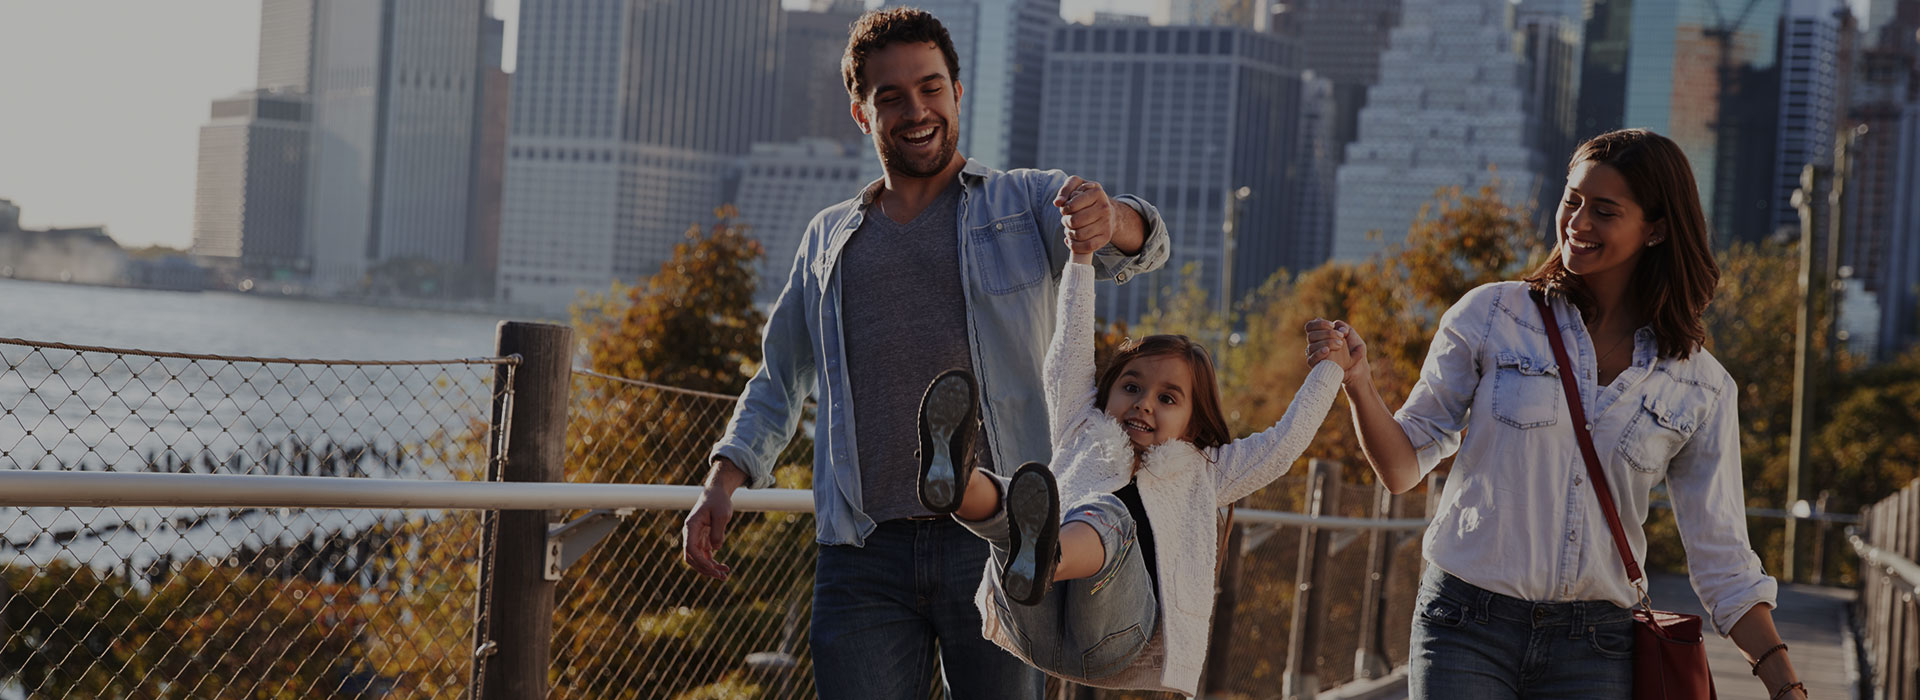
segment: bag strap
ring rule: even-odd
[[[1573,366],[1566,351],[1554,311],[1542,292],[1534,290],[1529,293],[1546,323],[1546,332],[1558,364],[1558,372],[1571,414],[1572,426],[1580,447],[1590,481],[1597,496],[1617,550],[1630,582],[1640,590],[1642,599],[1648,603],[1647,608],[1651,610],[1650,600],[1639,583],[1645,577],[1632,555],[1607,479],[1594,446],[1583,408],[1580,391],[1573,374]]]

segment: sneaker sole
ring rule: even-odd
[[[922,505],[938,513],[951,513],[959,508],[962,496],[956,456],[952,454],[952,437],[973,414],[973,388],[963,375],[950,374],[941,376],[928,390],[921,408],[922,449],[928,451],[923,458],[919,494]]]
[[[1022,467],[1009,484],[1006,499],[1011,545],[1011,552],[1002,577],[1003,589],[1012,601],[1025,605],[1035,605],[1044,599],[1051,583],[1056,555],[1059,519],[1057,488],[1051,476],[1044,468],[1031,463]]]

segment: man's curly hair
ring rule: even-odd
[[[865,101],[869,86],[863,71],[871,54],[895,43],[933,43],[941,50],[948,68],[950,81],[959,82],[960,70],[957,53],[947,30],[933,15],[917,8],[905,7],[890,7],[866,12],[851,25],[849,41],[840,64],[846,89],[853,101]]]

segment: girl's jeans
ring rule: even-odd
[[[987,576],[999,617],[1021,652],[1038,668],[1062,678],[1092,680],[1106,677],[1125,669],[1145,647],[1155,628],[1158,612],[1154,580],[1150,578],[1136,540],[1137,524],[1120,500],[1110,494],[1093,494],[1061,509],[1063,523],[1085,522],[1097,531],[1105,551],[1104,566],[1093,577],[1056,582],[1038,605],[1027,606],[1009,602],[1000,588],[999,569],[1010,555],[1005,509],[982,521],[955,520],[989,543],[992,563]],[[992,475],[1004,495],[1007,479]]]
[[[1409,675],[1410,697],[1416,700],[1555,698],[1626,700],[1632,697],[1633,641],[1630,611],[1606,601],[1536,603],[1487,591],[1429,565],[1418,595],[1412,629]]]

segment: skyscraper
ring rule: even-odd
[[[315,16],[315,0],[262,0],[256,85],[258,89],[276,92],[307,93],[311,88],[313,63]]]
[[[1361,112],[1358,139],[1348,147],[1346,163],[1339,169],[1333,259],[1360,260],[1404,238],[1418,211],[1444,186],[1476,187],[1497,178],[1505,201],[1530,204],[1542,196],[1542,185],[1550,165],[1540,142],[1540,115],[1530,113],[1532,83],[1571,80],[1569,75],[1535,80],[1533,66],[1515,43],[1515,17],[1507,0],[1407,0],[1402,7],[1402,25],[1393,30],[1391,48],[1381,57],[1381,80],[1369,92],[1367,105]]]
[[[501,230],[497,297],[505,301],[561,310],[581,291],[603,292],[615,278],[630,281],[655,273],[690,226],[708,223],[736,177],[739,157],[775,134],[776,80],[783,15],[778,0],[526,0],[521,7]]]
[[[395,260],[421,261],[445,268],[459,268],[468,264],[472,209],[470,203],[481,98],[485,0],[341,0],[316,4],[311,157],[307,225],[314,266],[314,282],[322,291],[358,288],[373,264]]]
[[[1891,359],[1920,340],[1920,278],[1920,99],[1908,103],[1898,124],[1897,133],[1889,135],[1896,145],[1898,155],[1894,161],[1893,196],[1886,241],[1886,258],[1880,271],[1879,297],[1881,316],[1878,332],[1878,358]]]
[[[1213,26],[1233,26],[1266,31],[1271,13],[1271,0],[1164,0],[1168,25]]]
[[[874,158],[870,143],[859,139],[807,139],[795,142],[757,143],[743,161],[737,202],[739,221],[747,227],[749,235],[762,243],[764,254],[757,264],[758,284],[754,301],[769,306],[782,291],[806,227],[822,209],[855,196],[866,182],[859,177],[864,162]]]
[[[1772,233],[1775,210],[1773,203],[1779,92],[1777,39],[1783,0],[1639,0],[1631,4],[1622,126],[1647,128],[1673,139],[1689,157],[1716,241],[1757,240]]]
[[[209,121],[200,131],[197,173],[193,252],[242,277],[288,281],[306,274],[308,263],[304,231],[308,128],[304,95],[275,93],[263,89],[212,102]]]
[[[1301,81],[1300,121],[1293,157],[1288,161],[1289,181],[1292,185],[1292,196],[1288,207],[1292,221],[1287,239],[1286,268],[1296,272],[1317,266],[1330,256],[1334,226],[1339,156],[1344,146],[1337,141],[1337,123],[1340,108],[1335,83],[1310,71],[1305,71]]]
[[[1916,32],[1920,30],[1920,0],[1872,0],[1861,25],[1867,30],[1849,88],[1849,122],[1866,129],[1853,143],[1848,158],[1852,161],[1843,204],[1840,260],[1863,285],[1866,292],[1879,296],[1881,326],[1878,330],[1877,359],[1889,359],[1912,343],[1911,309],[1903,299],[1911,299],[1911,287],[1920,276],[1901,267],[1912,256],[1899,236],[1911,234],[1911,209],[1899,209],[1913,196],[1912,179],[1902,180],[1916,157],[1911,120],[1920,98],[1920,44],[1916,44]]]
[[[1586,25],[1582,50],[1575,138],[1582,141],[1604,132],[1624,128],[1628,59],[1632,37],[1632,0],[1593,0]]]
[[[1034,167],[1039,146],[1039,123],[1033,117],[1041,108],[1045,66],[1048,58],[1046,47],[1054,28],[1061,24],[1059,0],[915,0],[888,4],[917,6],[933,14],[949,32],[958,54],[961,68],[959,80],[964,89],[960,113],[960,154],[999,169]]]
[[[1207,27],[1070,26],[1055,31],[1049,55],[1048,86],[1041,113],[1041,160],[1047,165],[1100,182],[1111,192],[1139,194],[1158,207],[1173,237],[1169,271],[1194,263],[1198,284],[1216,300],[1238,297],[1283,267],[1294,268],[1294,213],[1289,207],[1299,188],[1288,168],[1296,161],[1302,89],[1297,47],[1282,38],[1241,28]],[[1135,320],[1185,280],[1170,274],[1144,278],[1100,295],[1103,317]],[[1224,228],[1231,207],[1237,228],[1230,239]],[[1235,195],[1242,187],[1249,192],[1244,201]]]
[[[1846,113],[1841,101],[1844,91],[1846,58],[1853,29],[1850,13],[1835,0],[1791,0],[1783,21],[1784,33],[1781,43],[1781,85],[1772,200],[1774,211],[1772,227],[1799,233],[1799,211],[1792,205],[1792,193],[1799,187],[1802,170],[1808,164],[1831,166],[1836,133]],[[1826,198],[1823,194],[1815,199],[1823,206]],[[1816,230],[1824,235],[1824,226]]]
[[[850,101],[842,80],[841,59],[848,41],[850,26],[860,15],[863,6],[856,1],[832,5],[821,11],[786,10],[778,78],[779,101],[776,138],[781,141],[794,141],[805,138],[845,139],[859,137],[861,133],[850,115]]]
[[[1366,103],[1368,89],[1379,81],[1381,55],[1387,50],[1392,29],[1399,24],[1402,0],[1305,0],[1288,4],[1286,27],[1297,37],[1303,68],[1331,81],[1335,106],[1332,115],[1332,151],[1337,162],[1344,162],[1347,146],[1357,137],[1359,113]]]

